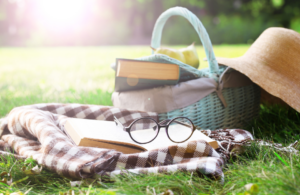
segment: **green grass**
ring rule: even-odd
[[[64,102],[88,104],[112,105],[110,98],[110,93],[112,93],[114,85],[114,71],[110,68],[110,64],[114,62],[116,58],[136,58],[151,54],[151,49],[147,47],[132,46],[132,47],[125,46],[121,47],[117,47],[64,48],[0,48],[0,116],[6,115],[13,107],[30,104],[45,102]],[[249,46],[245,45],[240,45],[236,46],[214,46],[216,56],[233,57],[240,56],[246,51]],[[199,46],[198,50],[200,59],[205,58],[205,53],[203,48]],[[207,62],[201,61],[200,68],[207,68]]]
[[[224,169],[225,183],[222,185],[218,182],[189,173],[181,173],[135,176],[137,175],[127,175],[116,178],[114,182],[110,182],[98,180],[84,180],[84,184],[79,187],[70,187],[71,179],[62,177],[45,169],[39,175],[27,175],[22,171],[22,167],[29,169],[36,165],[33,160],[22,161],[16,160],[12,157],[0,158],[0,173],[5,171],[11,173],[14,184],[10,187],[0,184],[0,193],[25,192],[30,189],[29,194],[57,194],[61,192],[66,192],[71,189],[77,192],[96,194],[135,194],[160,193],[168,189],[172,190],[175,194],[237,194],[245,192],[244,186],[249,183],[254,183],[258,185],[260,194],[299,194],[300,190],[300,157],[279,152],[274,153],[273,149],[252,145],[246,149],[245,153],[237,158],[231,160]],[[114,83],[114,72],[110,67],[117,57],[128,58],[136,58],[150,54],[149,47],[101,47],[79,48],[0,48],[0,117],[5,116],[14,107],[25,105],[48,102],[75,103],[105,105],[113,105],[110,99]],[[290,143],[300,138],[300,116],[295,110],[278,107],[267,107],[262,105],[260,117],[254,120],[245,127],[258,138],[271,140],[285,144]],[[248,45],[224,45],[214,46],[215,56],[230,57],[239,57],[248,49]],[[198,47],[198,51],[201,59],[205,57],[203,48]],[[201,61],[200,68],[207,67],[207,62]]]

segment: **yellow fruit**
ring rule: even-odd
[[[176,59],[197,69],[199,66],[199,59],[194,43],[191,44],[191,45],[185,48],[179,49],[179,50],[165,47],[159,48],[156,49],[152,48],[155,52],[153,53],[158,54],[163,54],[175,59]]]
[[[191,45],[185,48],[180,49],[179,51],[182,52],[185,57],[186,64],[190,65],[197,69],[198,69],[199,65],[199,59],[194,43],[191,44]]]
[[[184,63],[186,63],[185,57],[184,57],[183,53],[178,50],[170,48],[158,48],[156,49],[152,48],[155,52],[153,53],[158,54],[163,54],[175,59],[180,61]]]

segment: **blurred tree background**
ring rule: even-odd
[[[273,26],[285,27],[300,31],[300,0],[0,0],[0,45],[5,46],[82,46],[139,44],[150,45],[152,31],[156,20],[161,13],[167,9],[176,6],[186,7],[196,15],[197,15],[207,29],[213,44],[238,44],[251,43],[267,28]],[[184,18],[176,17],[172,17],[167,23],[164,29],[162,39],[162,44],[189,44],[195,41],[199,43],[199,39],[193,28]]]

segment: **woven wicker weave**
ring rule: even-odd
[[[209,95],[197,102],[191,105],[181,109],[174,110],[170,112],[164,113],[159,114],[159,121],[169,118],[173,118],[179,116],[183,116],[187,117],[192,120],[195,125],[199,128],[206,129],[212,129],[210,130],[225,128],[240,128],[244,126],[246,122],[248,122],[258,115],[259,111],[260,88],[255,84],[250,86],[235,88],[225,88],[222,92],[227,103],[228,107],[225,108],[215,92]]]
[[[253,85],[235,88],[225,88],[222,92],[228,106],[225,108],[215,92],[209,95],[197,102],[191,105],[181,109],[174,110],[170,112],[159,114],[159,120],[163,120],[169,118],[173,118],[179,116],[185,116],[191,119],[195,125],[204,129],[236,128],[244,127],[245,123],[251,120],[258,115],[259,111],[260,95],[260,88],[253,83]],[[163,27],[169,17],[176,15],[183,16],[192,24],[199,35],[206,53],[209,64],[209,69],[203,70],[203,74],[208,73],[209,77],[217,80],[218,75],[224,70],[218,67],[209,37],[205,29],[202,24],[196,16],[185,8],[176,7],[168,10],[159,17],[154,28],[151,45],[154,49],[160,47],[160,40]]]

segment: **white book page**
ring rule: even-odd
[[[156,149],[158,148],[167,147],[171,145],[174,145],[179,144],[174,142],[169,139],[166,133],[165,128],[161,128],[159,134],[156,139],[151,142],[147,144],[142,144],[142,146],[148,150]],[[185,143],[191,141],[200,140],[204,140],[208,142],[212,140],[211,139],[202,133],[198,130],[195,130],[192,136],[185,142],[182,143]],[[180,131],[176,132],[180,135]]]
[[[70,120],[74,128],[80,133],[82,137],[86,138],[97,139],[113,141],[126,142],[133,144],[137,144],[130,138],[129,134],[116,126],[115,122],[109,121],[90,120],[86,119],[67,119]]]

